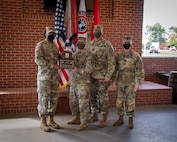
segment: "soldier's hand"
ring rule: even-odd
[[[140,84],[136,83],[138,84],[135,84],[134,91],[137,92],[135,91],[139,90]]]
[[[56,69],[60,69],[60,66],[58,65],[54,65],[55,70]]]
[[[76,72],[77,68],[75,67],[71,68],[70,67],[69,71]]]
[[[105,82],[110,82],[112,80],[110,78],[104,77],[106,78],[102,81]]]
[[[113,84],[111,85],[116,86],[117,82],[116,83],[115,81],[111,83]]]

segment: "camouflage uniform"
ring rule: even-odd
[[[100,106],[100,110],[102,114],[106,116],[108,115],[109,101],[108,92],[108,88],[110,84],[110,82],[104,82],[102,81],[106,78],[112,78],[112,75],[115,69],[115,62],[114,51],[112,45],[109,41],[104,39],[101,36],[100,40],[96,41],[97,40],[92,40],[88,48],[89,50],[92,54],[94,59],[94,64],[93,62],[94,68],[94,70],[92,74],[91,75],[91,88],[90,92],[91,98],[91,110],[93,114],[96,113],[97,113],[97,99],[99,100]],[[93,27],[95,28],[102,29],[102,27],[98,26]]]
[[[58,100],[58,95],[59,79],[58,70],[54,68],[54,65],[58,65],[57,64],[59,53],[59,51],[57,46],[54,42],[50,43],[49,42],[47,39],[45,39],[40,42],[37,45],[35,49],[35,61],[38,66],[37,84],[38,100],[38,112],[40,117],[43,116],[48,116],[50,112],[50,114],[54,114],[57,106]]]
[[[91,53],[86,50],[81,51],[83,52],[77,51],[73,54],[74,64],[74,65],[77,69],[76,72],[73,72],[72,75],[70,82],[71,83],[70,90],[69,101],[70,107],[72,114],[76,116],[80,116],[83,120],[86,120],[88,118],[89,110],[89,104],[90,88],[89,90],[90,82],[90,74],[92,71],[92,57]]]
[[[123,51],[117,54],[116,57],[116,71],[118,71],[117,82],[117,88],[116,92],[117,96],[116,106],[118,111],[118,115],[121,116],[125,115],[124,114],[124,109],[125,97],[126,99],[126,112],[129,117],[134,117],[135,105],[135,101],[136,93],[134,90],[135,84],[140,84],[144,79],[144,74],[143,63],[141,58],[138,53],[131,49],[130,48],[130,52],[127,53]]]
[[[74,118],[68,121],[67,120],[67,124],[80,124],[77,130],[81,131],[87,128],[88,126],[89,105],[90,88],[90,75],[93,69],[92,68],[92,54],[88,51],[87,51],[85,47],[86,43],[86,38],[84,37],[78,37],[77,46],[78,50],[73,54],[74,65],[74,69],[72,71],[72,76],[70,80],[71,85],[70,88],[69,103],[71,111],[74,116]],[[82,122],[81,120],[82,118]]]

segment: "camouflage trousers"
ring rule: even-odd
[[[99,109],[100,110],[102,114],[107,116],[108,114],[109,104],[108,89],[108,88],[110,84],[110,82],[103,82],[103,80],[92,79],[91,82],[90,88],[90,92],[91,112],[93,113],[97,113]]]
[[[37,90],[38,94],[38,105],[37,107],[39,116],[41,117],[42,116],[47,116],[51,114],[54,115],[55,113],[58,102],[58,83],[53,83],[56,81],[48,81],[44,80],[46,81],[38,81],[38,86]]]
[[[90,91],[89,86],[91,85],[87,84],[73,84],[70,86],[69,103],[72,114],[73,115],[80,115],[80,118],[84,120],[88,118],[89,112],[89,101]]]
[[[135,113],[134,115],[135,109],[135,102],[136,92],[134,90],[135,84],[133,83],[124,84],[124,83],[119,82],[117,83],[116,96],[117,94],[116,106],[118,115],[119,115],[123,116],[125,111],[126,111],[127,116],[130,117],[134,117]]]

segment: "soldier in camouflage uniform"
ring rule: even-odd
[[[131,50],[132,38],[130,37],[124,37],[123,40],[123,47],[124,47],[122,51],[116,55],[116,70],[118,73],[116,79],[117,91],[116,89],[117,100],[116,102],[117,112],[119,116],[119,119],[112,125],[114,126],[118,126],[123,124],[124,122],[123,118],[124,114],[124,107],[126,107],[126,113],[129,118],[129,122],[128,127],[129,129],[133,129],[134,125],[133,124],[133,120],[135,109],[135,99],[137,90],[138,90],[141,83],[144,79],[144,69],[142,59],[139,54],[132,49]]]
[[[35,62],[38,66],[37,84],[38,100],[38,113],[41,118],[41,123],[40,128],[44,131],[48,132],[50,130],[49,126],[50,126],[57,129],[61,127],[56,123],[55,123],[53,119],[58,102],[58,96],[59,78],[58,71],[59,67],[57,64],[58,59],[59,55],[59,51],[57,46],[53,40],[54,40],[55,36],[54,28],[52,27],[46,27],[46,38],[37,44],[37,45],[35,49]],[[49,117],[48,121],[48,125],[46,121],[46,120],[48,116]]]
[[[107,40],[103,39],[102,34],[103,36],[103,29],[102,25],[95,25],[94,28],[94,35],[95,39],[91,41],[90,45],[88,47],[89,51],[92,53],[94,60],[94,64],[93,62],[94,68],[94,70],[92,74],[91,75],[91,93],[90,91],[91,99],[91,110],[92,114],[89,119],[89,122],[93,122],[98,120],[97,111],[97,99],[99,100],[100,106],[100,110],[103,116],[103,118],[101,122],[100,122],[98,126],[101,127],[105,127],[107,123],[108,110],[109,106],[108,88],[111,82],[113,71],[114,73],[115,67],[115,63],[114,50],[111,43]]]
[[[72,76],[70,81],[71,85],[70,88],[69,103],[71,111],[74,116],[74,118],[73,119],[68,121],[67,124],[80,124],[77,130],[81,131],[82,130],[86,129],[88,126],[89,107],[90,89],[89,90],[90,84],[90,75],[92,71],[92,54],[86,50],[85,46],[86,44],[86,38],[82,37],[79,37],[77,43],[77,50],[73,55],[74,65],[74,69],[72,69]]]

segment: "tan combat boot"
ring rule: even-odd
[[[79,131],[81,131],[87,128],[88,126],[88,120],[84,120],[79,126],[77,129]]]
[[[52,127],[52,128],[59,129],[61,127],[55,122],[54,121],[54,115],[50,115],[48,122],[48,125]]]
[[[113,126],[119,126],[123,124],[124,124],[123,116],[119,116],[119,118],[114,124],[113,122]]]
[[[93,122],[98,121],[98,117],[97,113],[94,113],[89,117],[88,122],[89,123]]]
[[[80,117],[79,115],[76,115],[74,118],[66,122],[68,124],[81,124]]]
[[[40,127],[43,131],[48,132],[50,131],[50,129],[47,124],[46,121],[46,117],[41,117],[41,122]]]
[[[102,120],[98,126],[98,127],[102,128],[106,126],[107,122],[107,116],[103,115],[103,119]]]
[[[133,129],[134,127],[133,121],[133,117],[129,117],[129,122],[127,128],[129,129]]]

